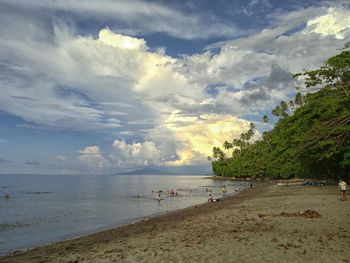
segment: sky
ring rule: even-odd
[[[250,122],[256,125],[256,140],[263,131],[271,129],[277,120],[269,113],[282,100],[288,101],[294,98],[299,81],[292,78],[292,74],[320,67],[350,40],[350,1],[290,0],[177,0],[122,1],[116,0],[0,0],[0,173],[81,174],[111,174],[151,167],[170,172],[193,173],[211,173],[211,167],[207,157],[211,155],[213,146],[221,146],[225,140],[231,141],[247,130]],[[266,114],[271,120],[270,124],[264,124],[261,117]]]

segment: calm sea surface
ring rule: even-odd
[[[225,184],[229,194],[234,194],[237,188],[242,190],[248,187],[248,182],[219,181],[207,179],[203,176],[135,175],[68,176],[56,175],[0,175],[0,255],[15,251],[73,238],[108,228],[133,222],[152,215],[156,215],[207,202],[208,196],[207,187],[212,186],[214,198],[223,198],[221,187]],[[167,196],[165,192],[172,189],[178,192],[178,197]],[[158,190],[164,190],[161,196],[162,200],[158,202],[155,195]],[[4,198],[7,193],[11,198]]]

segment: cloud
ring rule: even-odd
[[[247,129],[249,122],[231,115],[205,114],[198,117],[182,116],[177,114],[177,112],[174,112],[163,124],[166,128],[172,132],[176,142],[176,155],[180,157],[173,161],[168,161],[166,165],[179,165],[200,164],[207,163],[206,158],[212,155],[212,150],[213,146],[221,146],[224,140],[230,141],[234,138],[239,136],[243,131]]]
[[[128,36],[124,36],[120,34],[116,34],[110,30],[108,29],[104,29],[99,32],[99,40],[103,42],[105,44],[113,47],[127,49],[134,49],[146,51],[148,48],[144,39],[140,39],[134,38]]]
[[[23,45],[19,42],[0,39],[0,46],[3,51],[3,58],[0,62],[1,71],[0,76],[0,84],[2,91],[0,99],[2,110],[21,117],[26,121],[53,128],[74,129],[82,130],[108,128],[118,128],[128,120],[137,120],[151,117],[150,112],[133,92],[139,79],[152,73],[153,66],[148,66],[168,59],[157,54],[145,52],[144,50],[131,50],[120,47],[113,47],[103,41],[89,37],[76,37],[72,35],[63,27],[57,25],[56,32],[56,45],[49,45],[33,41]],[[39,47],[41,51],[40,56],[35,56]],[[14,57],[15,48],[18,56]]]
[[[100,154],[100,150],[98,146],[89,146],[82,150],[79,150],[78,153],[83,154]]]
[[[35,16],[39,14],[47,19],[51,17],[59,18],[59,13],[66,19],[67,15],[82,23],[89,20],[98,21],[100,25],[107,21],[111,24],[111,28],[125,34],[136,34],[165,33],[174,37],[186,39],[197,39],[222,36],[233,36],[243,33],[238,31],[235,25],[227,21],[222,21],[208,10],[205,15],[200,12],[191,12],[190,15],[185,11],[169,7],[156,2],[134,1],[124,1],[102,0],[97,2],[92,0],[81,1],[73,0],[68,1],[64,0],[55,1],[51,0],[45,2],[38,0],[27,1],[23,0],[10,0],[12,1],[1,0],[2,4],[6,7],[7,12],[11,11],[25,14],[29,16],[31,12]]]
[[[104,171],[104,170],[109,168],[110,165],[109,160],[104,157],[100,151],[100,148],[97,146],[90,146],[86,147],[82,150],[78,150],[78,153],[82,154],[78,157],[78,160],[88,166],[90,174],[92,172],[99,172]]]
[[[113,143],[114,152],[110,157],[116,161],[118,166],[124,167],[127,166],[141,166],[158,165],[162,164],[162,153],[154,142],[150,141],[145,141],[142,143],[132,143],[128,144],[123,140],[115,140]]]
[[[268,108],[279,100],[286,99],[295,92],[294,88],[297,83],[290,77],[294,73],[300,72],[304,69],[313,69],[322,65],[326,59],[336,54],[338,48],[343,46],[346,41],[335,37],[332,33],[326,39],[323,34],[315,34],[306,23],[324,15],[325,9],[312,7],[308,9],[296,11],[289,14],[290,24],[286,18],[276,21],[276,25],[272,28],[264,30],[252,36],[218,43],[207,47],[208,52],[203,54],[184,58],[186,62],[177,69],[193,82],[202,85],[207,83],[208,87],[216,87],[215,102],[216,106],[215,113],[220,108],[220,112],[242,115],[255,110],[263,110]],[[340,21],[342,16],[337,16],[337,12],[350,14],[349,10],[329,9],[325,12],[330,13]],[[305,23],[306,28],[300,26]],[[313,18],[308,16],[313,13]],[[315,15],[321,13],[321,16]]]
[[[239,12],[241,12],[245,14],[246,16],[250,17],[256,14],[257,10],[262,11],[271,10],[273,7],[269,0],[251,0],[248,5],[246,5],[239,10]]]
[[[328,9],[328,14],[324,15],[308,21],[307,24],[308,27],[311,27],[310,31],[325,36],[334,35],[338,39],[345,39],[345,31],[349,32],[350,26],[350,21],[349,12],[344,10],[336,10],[333,8]]]
[[[67,159],[67,157],[62,155],[57,155],[54,157],[61,161],[66,161]]]

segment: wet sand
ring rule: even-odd
[[[73,240],[57,243],[22,252],[18,252],[0,258],[0,262],[334,262],[350,262],[350,200],[342,202],[336,186],[287,186],[267,185],[248,190],[222,201],[215,203],[209,203],[151,218],[128,225],[100,232]]]

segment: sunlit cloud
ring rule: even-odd
[[[89,172],[98,172],[103,171],[103,170],[108,168],[110,165],[109,161],[102,155],[98,146],[88,146],[82,150],[78,150],[78,153],[82,154],[78,157],[78,160],[86,165],[87,165],[90,170]]]
[[[311,31],[325,36],[333,35],[338,39],[345,39],[345,30],[350,30],[350,12],[346,10],[336,10],[333,8],[328,9],[328,14],[318,17],[307,22],[307,26],[312,28]]]
[[[157,147],[155,143],[151,141],[146,141],[142,143],[132,143],[128,144],[123,140],[115,140],[112,146],[115,150],[113,154],[110,155],[110,158],[116,162],[118,166],[123,167],[127,167],[131,165],[136,166],[162,165],[162,153]]]
[[[177,151],[176,154],[180,157],[176,160],[167,162],[168,165],[182,165],[197,164],[205,162],[207,157],[212,155],[212,150],[213,146],[221,146],[224,140],[230,141],[241,134],[248,127],[249,123],[248,121],[229,115],[205,114],[198,117],[188,117],[178,116],[175,111],[164,123],[164,124],[174,135],[176,142],[176,147]]]
[[[100,154],[100,150],[98,146],[90,146],[86,147],[86,148],[82,150],[78,150],[78,153],[83,154]]]
[[[110,29],[104,29],[99,32],[99,40],[105,44],[114,47],[119,48],[143,50],[147,50],[147,46],[145,40],[122,35],[113,33]]]

